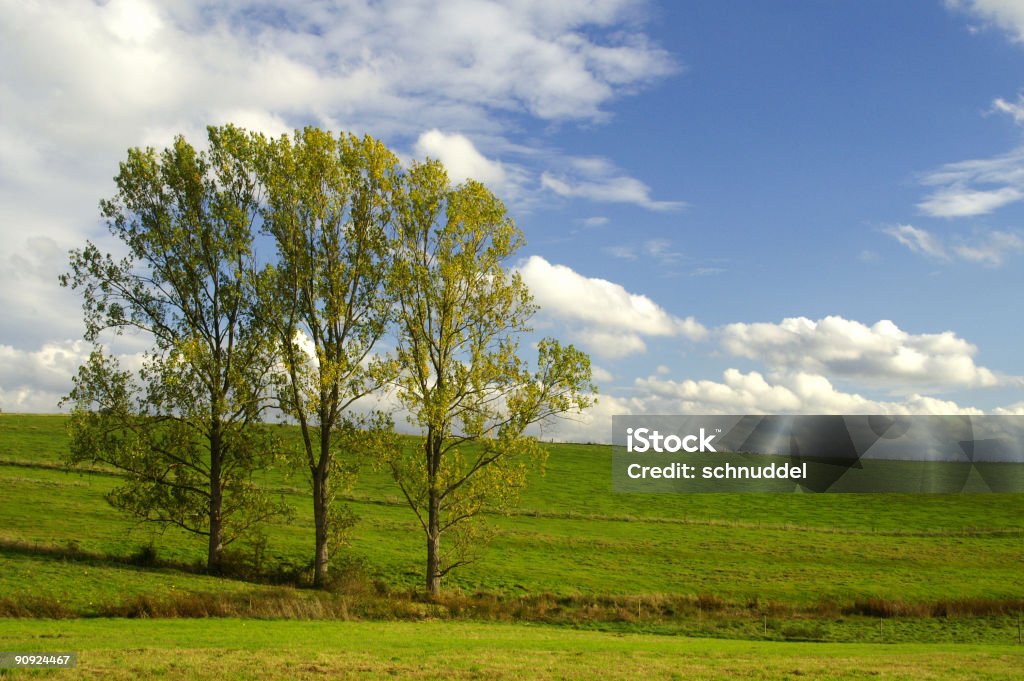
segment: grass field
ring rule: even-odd
[[[484,624],[468,622],[256,622],[241,620],[140,621],[88,620],[61,622],[0,620],[0,650],[77,651],[78,668],[49,673],[63,679],[246,679],[395,678],[418,679],[622,679],[652,678],[683,679],[869,679],[925,681],[935,679],[1003,680],[1023,677],[1024,647],[960,645],[942,650],[930,645],[773,643],[641,635],[612,635],[544,626]],[[29,675],[21,670],[7,673],[13,679]]]
[[[516,513],[490,518],[500,532],[475,563],[452,574],[441,603],[429,603],[415,594],[422,581],[423,542],[414,518],[385,474],[366,469],[347,501],[360,518],[346,554],[334,557],[347,576],[334,594],[205,576],[203,542],[179,531],[140,526],[109,507],[103,497],[119,480],[111,471],[66,471],[60,462],[67,445],[63,416],[2,415],[0,423],[0,615],[98,620],[0,620],[0,651],[47,644],[82,652],[82,667],[66,678],[131,678],[136,673],[172,678],[310,678],[327,672],[350,677],[392,675],[416,678],[515,678],[530,664],[530,676],[557,678],[652,675],[687,678],[1008,678],[1022,666],[1018,613],[1024,606],[1024,495],[611,494],[611,448],[592,445],[551,445],[546,475],[534,477]],[[264,567],[269,572],[301,571],[311,555],[310,506],[302,474],[268,470],[264,480],[296,509],[294,521],[269,527]],[[118,620],[112,616],[221,616],[215,620]],[[361,621],[280,622],[276,618]],[[249,549],[240,546],[234,559],[244,563]]]

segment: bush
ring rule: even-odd
[[[153,567],[157,565],[158,561],[158,553],[156,547],[151,543],[142,546],[129,556],[128,562],[133,565],[141,567]]]

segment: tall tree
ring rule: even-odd
[[[265,175],[268,197],[264,228],[275,238],[278,261],[264,273],[262,296],[268,305],[265,315],[273,329],[287,377],[279,393],[282,412],[297,421],[302,435],[304,465],[308,470],[312,487],[315,533],[314,584],[322,587],[328,575],[329,547],[352,518],[335,505],[336,492],[351,479],[360,458],[355,450],[368,448],[382,419],[354,417],[351,406],[393,378],[395,364],[372,353],[386,329],[390,308],[384,288],[390,258],[387,231],[391,218],[392,191],[399,171],[399,159],[377,140],[346,135],[335,138],[328,132],[308,127],[274,142]]]
[[[544,450],[526,429],[551,417],[581,411],[590,405],[593,391],[589,358],[582,352],[551,339],[540,341],[537,367],[533,372],[519,356],[518,340],[536,309],[519,274],[502,267],[524,242],[501,201],[474,180],[452,187],[441,164],[429,162],[413,166],[406,174],[396,216],[397,230],[392,288],[397,314],[397,354],[403,370],[398,379],[398,397],[423,433],[416,449],[395,449],[388,460],[393,476],[417,517],[426,538],[426,586],[432,595],[439,595],[443,576],[473,558],[473,550],[484,538],[480,512],[487,508],[504,508],[517,499],[531,461],[543,460]],[[441,537],[447,534],[453,539],[447,551],[442,553]]]
[[[126,482],[109,497],[112,504],[145,520],[172,524],[208,538],[207,565],[211,572],[221,571],[223,549],[261,521],[284,510],[251,482],[251,476],[271,455],[268,430],[259,426],[275,363],[261,319],[255,312],[252,283],[254,225],[259,215],[261,191],[255,171],[266,140],[231,126],[208,128],[209,150],[198,151],[180,136],[159,155],[154,149],[131,149],[116,178],[117,195],[100,203],[111,233],[129,252],[119,260],[90,243],[70,255],[71,271],[60,278],[63,285],[82,290],[86,339],[97,345],[87,364],[81,367],[68,400],[73,403],[71,461],[103,461],[126,472]],[[153,341],[139,372],[123,371],[98,343],[105,329],[118,333],[136,328]]]

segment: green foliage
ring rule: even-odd
[[[302,437],[301,465],[308,471],[313,494],[315,537],[315,584],[325,584],[330,547],[338,548],[355,516],[335,503],[337,492],[349,489],[361,460],[369,458],[375,431],[390,431],[391,423],[378,415],[360,418],[349,412],[353,403],[378,389],[395,375],[396,364],[372,353],[387,328],[391,307],[384,288],[389,258],[387,231],[391,213],[391,199],[398,174],[398,159],[377,140],[346,135],[333,138],[330,133],[310,127],[290,137],[284,136],[270,144],[267,163],[260,173],[267,192],[263,229],[274,238],[278,259],[259,275],[261,310],[277,345],[284,376],[277,392],[279,409],[299,425]]]
[[[522,279],[502,266],[524,242],[501,202],[479,182],[452,187],[441,165],[431,161],[405,170],[380,141],[308,128],[273,141],[229,126],[209,128],[209,150],[199,152],[179,136],[166,151],[131,149],[116,179],[118,194],[100,205],[112,233],[130,253],[119,261],[90,243],[71,254],[71,271],[61,282],[82,291],[86,338],[98,345],[67,399],[74,408],[70,462],[104,463],[128,472],[127,483],[110,494],[110,503],[140,518],[172,524],[209,537],[208,565],[216,570],[222,548],[280,509],[251,483],[251,473],[265,464],[274,445],[255,424],[273,395],[282,412],[301,426],[303,462],[313,489],[316,583],[324,583],[330,539],[342,537],[352,515],[334,510],[334,500],[356,475],[358,451],[365,457],[378,445],[428,537],[428,585],[437,594],[441,576],[467,560],[469,549],[484,545],[485,531],[471,522],[486,508],[508,509],[525,483],[530,461],[543,461],[543,452],[527,429],[555,416],[588,408],[594,390],[587,356],[550,338],[540,342],[536,373],[519,356],[518,339],[536,308]],[[388,384],[396,385],[399,399],[425,434],[420,454],[386,446],[391,421],[379,414],[354,418],[351,405]],[[101,333],[137,328],[154,340],[138,373],[122,370],[99,346]],[[275,240],[277,260],[257,273],[252,247],[256,224]],[[372,351],[393,322],[397,337],[396,358],[383,358]],[[451,534],[452,557],[440,564],[440,535]],[[349,451],[337,457],[343,439]]]
[[[71,272],[61,277],[62,284],[82,291],[86,339],[97,345],[88,362],[80,370],[67,400],[73,408],[69,462],[101,462],[127,472],[125,484],[111,493],[110,503],[141,519],[172,524],[208,537],[208,567],[217,570],[222,549],[265,519],[284,510],[251,481],[252,472],[264,466],[275,448],[266,431],[248,427],[260,420],[272,376],[273,354],[256,308],[251,284],[253,225],[258,216],[261,191],[253,170],[265,145],[261,137],[229,126],[209,129],[209,151],[199,152],[181,137],[159,154],[153,149],[131,149],[115,180],[119,192],[100,206],[112,234],[130,253],[119,261],[90,243],[71,254]],[[138,372],[123,371],[98,345],[105,330],[121,333],[126,328],[138,329],[153,341]]]
[[[397,202],[395,256],[391,287],[397,312],[397,355],[403,371],[397,378],[398,398],[424,434],[416,448],[395,448],[386,460],[427,538],[427,588],[438,595],[442,576],[473,558],[470,551],[483,545],[487,534],[476,521],[484,509],[507,509],[525,484],[530,463],[543,460],[543,451],[526,429],[555,416],[588,408],[593,391],[589,358],[571,346],[563,347],[554,339],[541,340],[537,372],[532,373],[519,355],[518,340],[536,309],[521,277],[503,267],[524,241],[500,200],[479,183],[471,181],[452,187],[441,164],[429,162],[411,167]],[[442,556],[440,537],[447,533],[455,538]]]

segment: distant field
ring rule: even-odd
[[[943,650],[931,645],[773,643],[643,635],[615,635],[541,626],[484,624],[465,622],[261,622],[233,620],[148,621],[84,620],[69,622],[0,620],[0,651],[77,651],[79,667],[50,673],[61,679],[134,679],[138,678],[235,680],[340,678],[351,679],[622,679],[655,678],[698,680],[725,679],[868,679],[920,681],[970,679],[975,681],[1023,678],[1024,646],[960,646]],[[27,672],[7,672],[11,678],[29,677]]]

